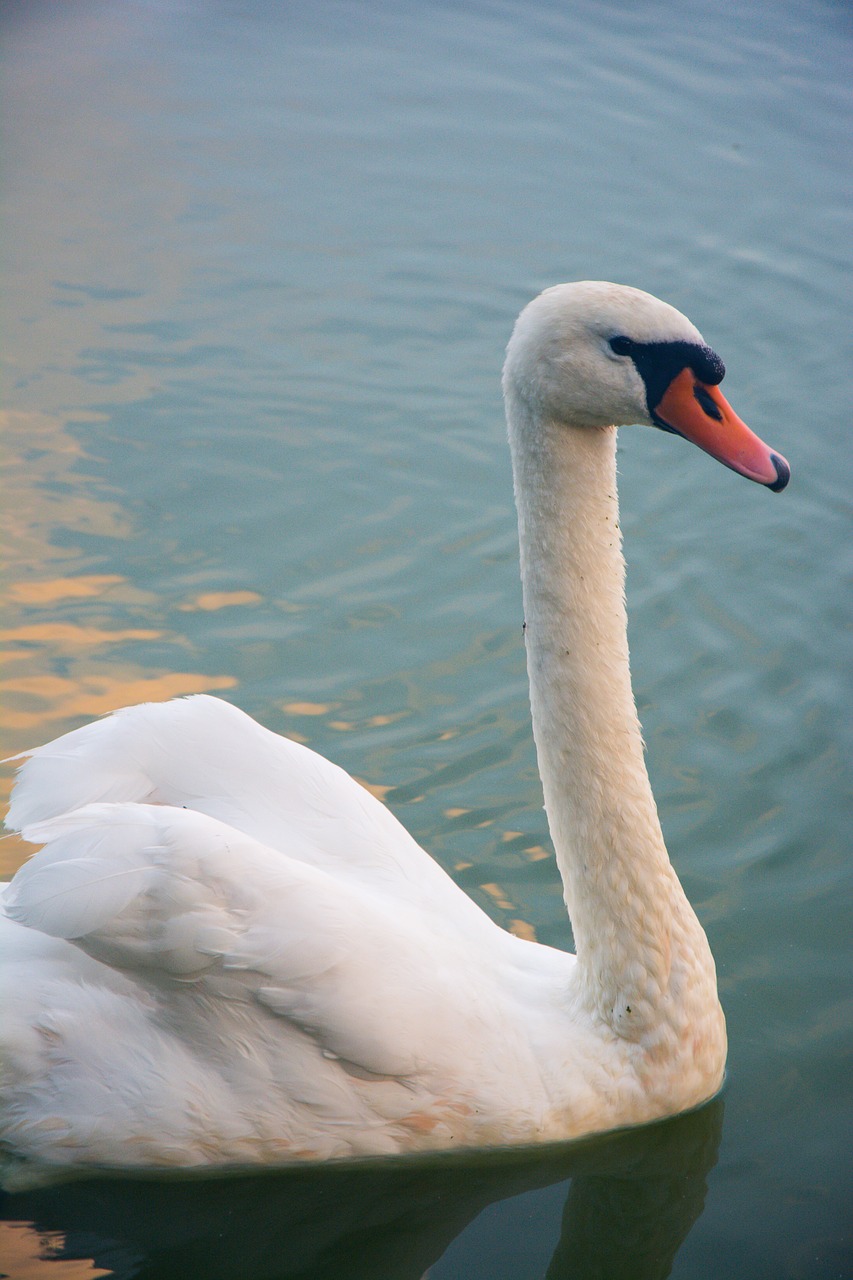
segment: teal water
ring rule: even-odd
[[[205,1188],[95,1183],[6,1199],[0,1240],[22,1276],[22,1250],[53,1256],[30,1274],[65,1276],[76,1257],[117,1276],[331,1275],[464,1277],[625,1276],[819,1278],[851,1275],[850,1045],[849,364],[851,26],[845,7],[830,3],[399,3],[27,3],[4,5],[3,329],[7,576],[3,636],[5,745],[18,751],[125,702],[211,688],[276,730],[304,740],[376,788],[411,831],[501,924],[558,946],[571,946],[545,824],[529,725],[512,493],[499,390],[501,355],[517,311],[539,288],[563,279],[605,277],[649,289],[686,311],[727,362],[726,394],[742,417],[793,464],[790,489],[771,496],[659,432],[625,429],[619,446],[634,676],[654,785],[672,857],[713,943],[730,1032],[729,1077],[721,1108],[638,1134],[515,1162],[296,1175]],[[6,874],[24,855],[11,841],[0,848]]]

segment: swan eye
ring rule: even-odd
[[[630,355],[634,349],[635,345],[631,339],[622,335],[618,335],[610,339],[609,344],[613,352],[618,355]]]

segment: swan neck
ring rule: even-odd
[[[645,765],[642,737],[630,680],[622,548],[616,482],[616,428],[579,427],[535,417],[509,390],[507,406],[519,524],[526,643],[533,726],[547,815],[575,938],[582,988],[589,1003],[610,1022],[626,1017],[636,1025],[644,999],[655,1001],[666,993],[672,961],[672,917],[697,923],[669,861]]]

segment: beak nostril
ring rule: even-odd
[[[718,406],[706,388],[701,383],[695,383],[693,393],[695,398],[706,415],[717,421],[723,421],[723,416]]]

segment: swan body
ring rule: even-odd
[[[563,1139],[668,1115],[710,1098],[722,1082],[727,1042],[710,949],[667,856],[647,775],[629,673],[622,559],[615,480],[615,425],[638,422],[687,435],[728,465],[775,490],[787,482],[787,464],[749,432],[718,393],[723,365],[684,316],[648,294],[598,281],[548,289],[521,313],[508,349],[504,385],[518,512],[533,726],[550,827],[577,946],[577,956],[511,936],[493,923],[413,840],[386,808],[333,763],[264,729],[234,707],[207,695],[127,708],[31,752],[17,783],[8,822],[42,848],[6,887],[0,919],[0,1138],[11,1182],[25,1169],[252,1165]]]

